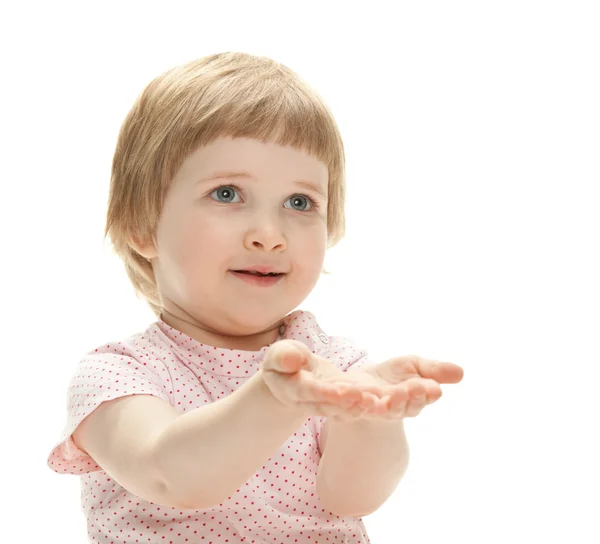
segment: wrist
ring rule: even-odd
[[[308,417],[312,415],[308,407],[308,404],[304,405],[296,402],[295,403],[287,404],[278,398],[273,392],[265,380],[264,370],[260,369],[257,374],[257,386],[261,396],[268,405],[270,409],[281,414],[285,417],[294,418],[298,419],[301,423]]]

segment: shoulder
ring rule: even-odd
[[[108,341],[87,352],[81,359],[81,363],[93,364],[102,362],[104,366],[135,367],[152,367],[164,359],[164,355],[170,351],[168,343],[162,338],[157,323],[153,323],[143,331],[129,336],[121,340]]]
[[[160,342],[153,324],[145,330],[119,341],[109,341],[91,350],[82,356],[75,368],[69,386],[69,395],[72,402],[79,402],[90,398],[106,400],[135,393],[152,392],[165,399],[169,398],[170,372],[166,365],[168,358],[168,345]]]

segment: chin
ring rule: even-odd
[[[247,318],[241,323],[236,321],[236,325],[239,325],[240,330],[246,330],[248,334],[257,334],[279,325],[279,322],[289,314],[296,306],[287,305],[278,310],[270,311],[253,311],[251,308],[246,311],[245,315]]]

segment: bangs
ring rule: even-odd
[[[332,125],[332,120],[327,113],[307,97],[288,87],[271,96],[253,96],[249,93],[241,92],[239,97],[233,100],[230,106],[214,112],[208,124],[215,127],[204,136],[210,140],[223,136],[252,138],[264,142],[273,142],[283,146],[288,146],[303,150],[319,159],[330,167],[339,152],[335,129]]]
[[[190,92],[196,82],[192,81],[183,88],[180,96],[172,96],[172,103],[179,103],[181,108],[165,143],[166,150],[178,148],[185,156],[199,147],[208,145],[219,137],[252,138],[266,143],[271,142],[305,151],[327,165],[331,176],[336,176],[343,167],[344,151],[337,124],[326,105],[316,93],[294,74],[290,73],[282,66],[266,68],[262,66],[259,74],[254,67],[219,74],[209,84],[204,79],[201,91],[196,93]],[[178,153],[174,164],[180,163],[183,157]],[[174,170],[166,173],[168,178],[174,175]]]

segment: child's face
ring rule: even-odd
[[[298,306],[313,289],[321,273],[327,241],[327,202],[328,170],[326,165],[315,158],[295,149],[249,139],[222,138],[198,150],[185,161],[173,180],[166,197],[157,232],[157,246],[151,255],[159,289],[166,309],[173,313],[173,303],[200,323],[221,334],[236,335],[254,334],[271,326]],[[247,283],[231,272],[259,265],[271,266],[287,274],[275,284],[267,287]],[[245,173],[252,177],[227,176],[207,181],[199,181],[224,172]],[[322,195],[294,182],[301,180],[312,183],[321,188]],[[317,208],[301,195],[307,195],[319,204]]]

